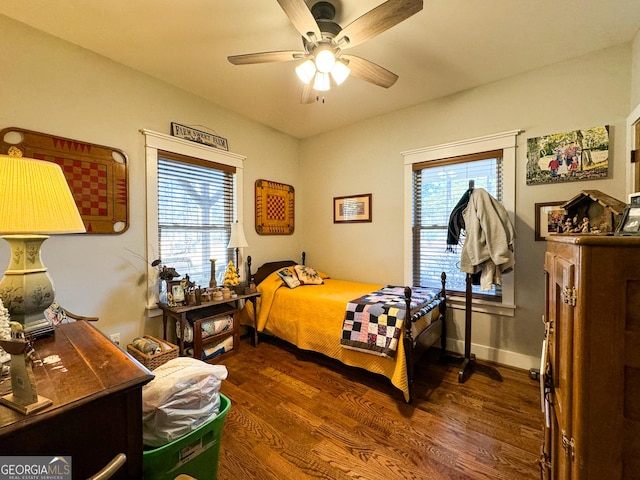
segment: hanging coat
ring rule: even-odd
[[[463,245],[461,255],[460,270],[466,273],[474,274],[480,272],[480,285],[482,290],[490,290],[494,284],[502,285],[501,275],[512,270],[515,263],[514,250],[515,230],[503,205],[485,190],[481,188],[475,188],[471,194],[466,208],[463,213],[465,229],[465,241]]]

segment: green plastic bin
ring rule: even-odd
[[[217,480],[218,460],[223,424],[231,405],[230,399],[220,393],[220,412],[214,419],[210,420],[188,434],[164,446],[143,452],[143,472],[145,480],[172,480],[180,474],[187,474],[199,480]]]

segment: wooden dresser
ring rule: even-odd
[[[0,404],[0,453],[5,456],[71,456],[73,479],[85,479],[95,474],[121,452],[127,456],[126,462],[112,478],[127,479],[142,479],[143,446],[142,435],[142,386],[154,377],[151,373],[87,322],[81,321],[56,327],[54,336],[39,339],[34,346],[43,366],[34,366],[38,394],[53,400],[52,406],[26,416]],[[5,381],[1,387],[10,387],[10,381]]]
[[[640,238],[605,236],[559,236],[548,237],[545,259],[545,275],[547,284],[546,327],[547,357],[542,377],[548,386],[549,412],[549,427],[546,432],[541,461],[544,477],[553,479],[628,480],[640,478]]]

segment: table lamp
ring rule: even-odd
[[[0,155],[0,235],[9,243],[11,251],[8,267],[0,283],[0,295],[13,320],[22,324],[24,333],[35,338],[53,333],[53,324],[45,317],[44,312],[54,300],[54,286],[41,259],[41,246],[50,234],[80,233],[86,230],[61,167],[54,163],[21,157],[22,153],[17,147],[11,147],[8,155]]]
[[[245,237],[242,224],[239,224],[237,221],[231,225],[231,232],[229,241],[228,248],[235,248],[236,263],[236,267],[239,275],[239,249],[242,248],[248,247],[247,241]]]

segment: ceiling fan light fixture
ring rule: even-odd
[[[337,60],[334,66],[331,71],[331,75],[336,83],[337,85],[341,85],[348,77],[350,74],[350,70],[344,62]]]
[[[316,71],[316,67],[314,63],[310,58],[295,68],[295,70],[297,75],[302,82],[308,85],[314,77]]]
[[[261,63],[298,61],[302,63],[295,68],[296,74],[306,86],[303,88],[302,103],[311,103],[311,94],[330,90],[332,84],[341,85],[350,74],[351,69],[359,79],[384,88],[390,88],[398,78],[396,74],[366,59],[354,56],[343,55],[343,51],[361,44],[399,24],[423,9],[423,0],[387,0],[350,23],[344,29],[337,23],[335,2],[340,5],[341,1],[295,0],[276,0],[302,38],[303,50],[290,50],[274,51],[228,56],[229,62],[235,65],[243,65]]]
[[[334,54],[331,50],[327,49],[321,49],[315,56],[315,65],[318,71],[327,74],[331,72],[336,62],[336,59]]]
[[[326,91],[330,90],[330,78],[328,73],[316,72],[313,88],[318,91]]]

